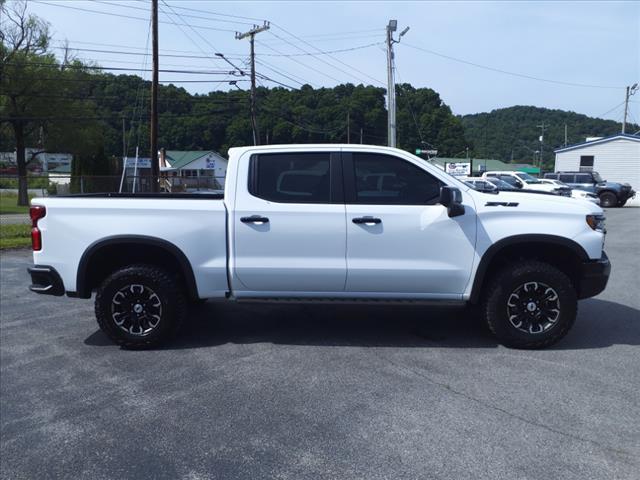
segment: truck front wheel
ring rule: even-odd
[[[158,267],[147,265],[133,265],[117,271],[104,280],[98,289],[95,301],[95,314],[100,329],[115,343],[127,348],[146,348],[159,345],[173,335],[182,321],[187,311],[186,298],[180,286],[169,273]]]
[[[606,208],[612,208],[618,206],[618,200],[615,194],[609,191],[605,191],[599,195],[601,207]]]
[[[485,291],[483,310],[489,328],[502,344],[509,347],[530,349],[543,348],[556,343],[565,336],[574,323],[577,313],[577,296],[571,281],[565,273],[546,263],[531,260],[506,266],[493,277]]]

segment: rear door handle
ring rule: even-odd
[[[364,224],[368,225],[379,224],[383,221],[379,218],[368,216],[364,216],[366,217],[357,217],[352,219],[353,224]]]
[[[253,216],[243,217],[240,218],[241,222],[246,223],[253,223],[260,224],[269,223],[269,218],[263,216],[257,215],[251,215]]]

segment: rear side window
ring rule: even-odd
[[[418,167],[402,159],[390,155],[362,153],[353,153],[353,160],[356,188],[356,203],[360,204],[395,205],[424,205],[437,203],[440,197],[440,189],[442,182]]]
[[[282,203],[330,203],[330,153],[310,153],[292,153],[262,154],[254,156],[251,161],[251,167],[249,189],[253,195],[266,200]]]
[[[575,183],[574,180],[575,176],[570,174],[560,174],[559,176],[559,180],[564,183]]]

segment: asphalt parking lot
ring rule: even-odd
[[[180,337],[165,349],[150,351],[125,351],[111,344],[95,325],[92,302],[66,298],[53,298],[27,293],[29,251],[2,252],[1,260],[0,371],[0,477],[9,479],[34,478],[228,478],[497,479],[638,479],[640,468],[640,207],[608,211],[607,251],[614,266],[609,286],[601,296],[581,302],[578,320],[570,334],[558,345],[545,351],[512,351],[496,344],[487,331],[458,309],[430,309],[415,306],[227,305],[208,303],[196,308]]]

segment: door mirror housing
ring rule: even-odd
[[[465,208],[462,204],[462,193],[458,188],[454,187],[446,186],[442,186],[440,192],[440,203],[447,208],[448,216],[453,217],[463,215],[465,212]]]

